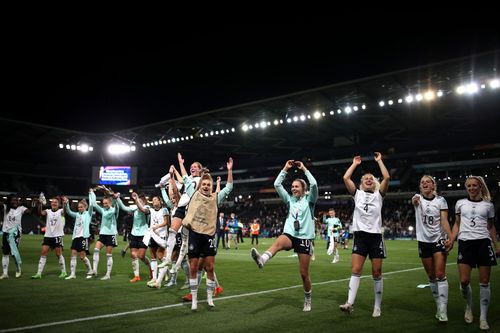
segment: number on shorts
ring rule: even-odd
[[[210,245],[208,246],[211,248],[215,248],[214,243],[214,239],[208,239]]]

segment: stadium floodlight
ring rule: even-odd
[[[235,128],[232,128],[231,131],[234,132],[235,132]]]
[[[448,187],[452,187],[452,184],[450,183],[446,186]]]
[[[81,150],[81,146],[79,145],[77,145],[77,150],[80,151]]]
[[[158,141],[156,141],[155,140],[154,145],[158,146],[156,145],[159,145]]]
[[[442,90],[439,90],[437,93],[437,97],[442,97],[444,94]]]
[[[271,122],[269,120],[267,123],[267,126],[270,126],[271,124]]]
[[[425,91],[424,96],[425,100],[429,101],[433,100],[435,95],[433,91],[431,90],[430,90],[426,92]]]
[[[473,82],[466,86],[466,92],[469,94],[474,94],[478,92],[479,91],[479,87],[478,87],[477,83]]]
[[[260,127],[263,128],[267,127],[267,122],[265,121],[261,121],[260,123]]]
[[[171,140],[169,139],[168,138],[167,143],[171,143]],[[201,135],[203,135],[202,133]]]
[[[276,127],[279,123],[279,122],[276,118],[273,123]]]
[[[413,101],[413,97],[411,94],[405,97],[405,101],[408,103],[412,103]]]
[[[260,127],[259,123],[255,123],[254,126],[255,128],[259,128]]]
[[[481,89],[485,89],[486,88],[486,84],[482,83],[484,84],[481,84],[480,88],[481,86]]]
[[[415,95],[415,100],[417,101],[421,101],[423,99],[423,95],[421,93],[417,93],[419,94]]]
[[[307,119],[311,119],[311,115],[308,114],[307,117]]]
[[[294,116],[293,119],[294,122],[297,122],[299,118],[297,117],[299,116]]]
[[[413,226],[409,226],[408,229],[411,233],[414,229]]]
[[[393,100],[389,100],[388,103],[388,105],[393,105],[394,104]]]
[[[351,107],[347,106],[349,107],[345,107],[344,111],[348,114],[351,113],[352,110]]]
[[[146,146],[146,144],[144,143],[142,145],[144,149]]]
[[[64,148],[64,144],[60,143],[59,146],[60,149],[63,149]]]
[[[359,110],[358,106],[354,106],[353,109],[353,111],[358,111]]]
[[[107,149],[109,153],[113,155],[117,155],[126,153],[130,152],[131,148],[130,146],[122,144],[110,144]]]
[[[221,134],[225,134],[225,132],[223,129],[221,130],[220,131]]]
[[[81,147],[81,152],[86,153],[89,151],[89,147],[88,144],[82,144]]]
[[[219,135],[219,131],[217,129],[215,132],[215,135]],[[188,137],[186,137],[186,140],[188,140]],[[221,132],[221,134],[222,134],[222,133]]]
[[[284,123],[283,119],[280,119],[279,123],[280,121],[280,124],[282,124]]]
[[[500,80],[496,79],[494,79],[489,82],[490,88],[495,89],[499,88],[500,86]]]
[[[401,98],[400,99],[399,97],[398,102],[400,105],[403,101],[403,99]]]
[[[366,105],[364,103],[362,106],[363,111],[364,110],[366,109]]]
[[[166,144],[168,142],[165,140],[163,140],[163,144]]]
[[[287,123],[291,123],[292,121],[292,119],[291,118],[287,118],[286,122],[287,120]]]
[[[384,101],[380,101],[379,104],[380,107],[382,107],[386,104],[385,103]]]
[[[456,93],[460,95],[464,93],[466,90],[465,86],[461,85],[462,86],[458,86],[456,89]]]
[[[300,118],[301,121],[305,121],[306,117],[303,115],[301,115]]]
[[[72,144],[74,145],[71,145],[71,150],[76,150],[76,145]]]
[[[136,146],[131,146],[130,149],[132,151],[136,151]]]
[[[337,111],[338,114],[341,114],[342,112],[341,108],[340,110],[339,108]]]
[[[325,117],[326,116],[325,112],[322,112],[322,116]]]
[[[250,125],[247,127],[251,130],[254,128],[252,127],[254,126]]]
[[[184,137],[179,138],[182,140],[180,141],[184,141]]]
[[[334,115],[334,111],[332,109],[329,113],[330,115]],[[318,117],[316,118],[315,116],[315,119],[318,119],[320,116],[318,112]]]
[[[190,139],[193,139],[193,136],[191,134]]]
[[[214,134],[214,132],[212,131],[210,131],[210,136],[213,136]]]

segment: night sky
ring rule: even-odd
[[[98,29],[82,27],[77,29],[37,26],[25,33],[7,34],[5,39],[3,75],[5,96],[2,117],[90,132],[108,132],[198,113],[219,108],[340,82],[491,50],[500,47],[500,36],[493,24],[459,28],[451,26],[412,24],[401,19],[397,21],[366,22],[367,27],[331,23],[313,24],[302,22],[285,25],[206,25],[192,26],[172,25],[157,29],[137,29],[133,27],[109,26]],[[37,113],[27,117],[28,109]]]

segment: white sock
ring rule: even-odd
[[[263,265],[264,264],[272,258],[273,256],[270,251],[265,251],[263,255],[261,256],[262,260]]]
[[[487,320],[487,315],[491,294],[490,285],[489,283],[487,284],[480,284],[480,320]]]
[[[352,305],[354,302],[356,297],[360,282],[360,275],[358,275],[352,274],[350,280],[349,285],[348,300],[347,302]]]
[[[41,256],[39,262],[37,274],[41,275],[44,269],[46,262],[46,256]]]
[[[2,263],[3,275],[8,275],[9,258],[9,255],[3,255],[2,258]]]
[[[165,258],[166,256],[168,263],[171,263],[172,260],[171,260],[173,249],[175,246],[176,241],[176,237],[177,231],[173,230],[175,229],[170,228],[166,244],[167,245]]]
[[[191,279],[190,277],[189,281],[191,294],[192,294],[192,310],[196,310],[197,308],[197,297],[198,285],[198,281],[195,277],[195,279]]]
[[[149,257],[145,256],[140,260],[147,266],[150,267],[150,261]]]
[[[207,301],[208,305],[213,306],[214,306],[213,301],[213,293],[216,286],[216,284],[214,280],[211,280],[207,278],[206,280],[207,296]]]
[[[76,255],[72,256],[71,255],[70,264],[70,275],[72,276],[76,275],[76,271],[77,259]]]
[[[461,285],[460,288],[461,292],[463,296],[466,301],[467,305],[471,310],[472,308],[472,290],[470,284],[470,282],[464,289]]]
[[[448,282],[446,277],[442,278],[444,279],[438,279],[437,282],[437,286],[439,297],[439,308],[440,312],[444,312],[445,313],[447,312],[448,294],[449,287]]]
[[[107,258],[107,270],[106,274],[107,276],[111,276],[111,274],[113,263],[113,259],[112,254],[106,254]]]
[[[63,255],[62,254],[58,257],[59,261],[59,265],[61,270],[61,273],[66,273],[66,269],[65,262]]]
[[[380,278],[374,278],[374,289],[375,299],[374,308],[380,309],[381,307],[382,298],[383,290],[383,281],[382,277],[378,277]]]
[[[155,280],[157,279],[158,264],[156,259],[152,259],[150,263],[150,267],[152,271],[152,279]]]
[[[85,256],[83,259],[83,261],[85,265],[86,269],[87,267],[87,272],[90,272],[92,270],[90,260],[89,261],[88,257]]]
[[[159,270],[158,274],[156,273],[157,269],[155,269],[153,275],[153,279],[155,279],[158,285],[162,285],[161,284],[164,280],[165,277],[168,272],[169,269],[167,265]],[[155,266],[157,266],[156,261],[157,260],[154,260]],[[162,260],[162,262],[167,259],[163,258]],[[153,264],[153,261],[152,262]]]
[[[304,296],[306,301],[311,301],[312,297],[312,289],[308,291],[305,291],[304,289]]]
[[[134,274],[135,277],[139,276],[139,262],[138,258],[134,258],[136,259],[132,259],[132,266]]]
[[[436,279],[429,279],[429,283],[432,295],[436,304],[436,306],[439,310],[439,295],[437,281]]]
[[[93,270],[94,274],[97,274],[98,265],[99,261],[99,249],[95,248],[93,254]]]

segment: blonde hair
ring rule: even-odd
[[[199,180],[198,185],[196,189],[196,190],[200,190],[199,189],[201,186],[202,181],[205,180],[209,180],[212,184],[213,186],[213,180],[212,176],[208,173],[203,173],[200,178],[200,182]]]
[[[294,179],[292,183],[296,181],[300,182],[304,191],[304,193],[305,195],[308,190],[308,186],[306,182],[304,182],[306,181],[300,178],[296,178],[298,179]]]
[[[375,185],[375,191],[378,191],[380,188],[380,183],[378,179],[374,175],[370,173],[365,173],[361,178],[360,182],[359,189],[363,191],[367,191],[366,190],[363,185],[363,180],[365,176],[371,175],[373,177]]]
[[[79,205],[80,204],[84,205],[85,208],[88,208],[88,205],[85,199],[83,199],[79,201]]]
[[[436,196],[437,196],[437,184],[433,176],[429,175],[423,175],[421,178],[421,182],[423,178],[427,178],[430,179],[434,186],[434,190],[432,192],[433,195]],[[422,191],[419,184],[420,193],[422,193]]]
[[[471,176],[468,177],[465,182],[465,186],[466,186],[468,181],[472,179],[474,179],[478,181],[480,189],[480,196],[482,200],[490,202],[491,200],[491,196],[489,190],[483,177],[471,175]]]

